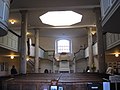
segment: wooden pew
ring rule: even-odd
[[[28,74],[20,76],[15,76],[13,80],[6,81],[4,84],[5,84],[4,90],[45,90],[43,89],[49,90],[49,86],[51,85],[51,80],[57,79],[56,80],[59,78],[58,85],[60,85],[64,87],[64,90],[87,90],[87,87],[88,83],[96,83],[101,84],[103,82],[102,75],[89,73],[76,73],[76,74],[74,73],[70,74],[64,73],[62,74]]]

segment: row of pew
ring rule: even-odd
[[[52,85],[51,82],[53,80],[59,81],[57,83],[58,86],[62,86],[64,89],[65,90],[88,90],[88,85],[91,83],[98,84],[98,86],[101,86],[103,81],[103,79],[105,76],[104,74],[92,73],[71,73],[73,74],[68,73],[64,73],[54,74],[55,73],[47,74],[39,73],[35,74],[37,73],[31,73],[33,74],[19,75],[15,76],[10,78],[10,79],[4,81],[3,84],[4,82],[3,86],[3,90],[50,90],[50,86]],[[60,90],[62,90],[61,88]]]

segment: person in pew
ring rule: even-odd
[[[11,69],[11,75],[13,75],[13,76],[17,74],[17,71],[14,65],[13,65]]]
[[[113,75],[114,75],[114,69],[110,66],[109,66],[106,71],[106,74]]]
[[[44,73],[48,73],[48,69],[46,69],[45,68]]]
[[[90,72],[90,70],[89,66],[87,66],[86,71],[86,72]]]

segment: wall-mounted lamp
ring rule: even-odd
[[[26,35],[30,35],[30,32],[27,32]]]
[[[14,59],[14,56],[10,56],[11,59]]]
[[[91,34],[94,35],[96,32],[96,27],[93,27],[91,30]]]
[[[29,57],[27,57],[26,60],[29,61]]]
[[[12,19],[11,19],[8,21],[12,24],[15,24],[16,20]]]
[[[93,36],[96,32],[97,31],[91,31],[91,32]]]
[[[116,52],[115,57],[119,57],[119,54],[117,53]]]

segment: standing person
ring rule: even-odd
[[[11,75],[16,75],[17,73],[17,71],[14,65],[13,64],[11,71]]]

